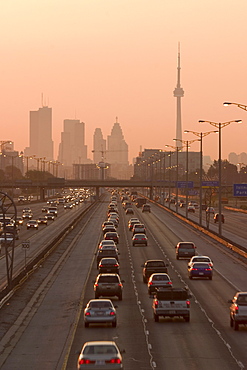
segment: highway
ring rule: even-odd
[[[88,300],[94,298],[93,285],[97,272],[94,256],[98,243],[102,238],[101,224],[105,220],[109,196],[106,201],[98,203],[82,223],[75,227],[61,245],[1,309],[0,350],[0,369],[76,369],[77,353],[85,341],[114,339],[123,351],[124,370],[149,369],[220,369],[243,369],[247,367],[247,327],[241,327],[237,333],[229,325],[229,301],[237,290],[246,290],[247,266],[245,260],[221,245],[154,204],[151,213],[141,213],[140,209],[135,209],[135,214],[147,227],[148,247],[131,247],[131,233],[126,226],[130,216],[125,215],[119,201],[120,221],[118,231],[120,235],[120,275],[124,282],[123,301],[111,300],[117,305],[118,323],[116,329],[106,325],[84,327],[82,312]],[[141,264],[152,258],[165,259],[169,264],[168,271],[174,286],[187,286],[192,293],[191,306],[191,320],[188,324],[179,319],[161,319],[159,323],[154,323],[151,306],[152,301],[147,292],[147,287],[142,281],[142,273]],[[187,261],[175,259],[175,245],[182,240],[193,241],[197,247],[198,253],[210,256],[214,263],[214,273],[213,280],[189,280],[187,274]],[[61,226],[70,213],[64,214],[64,210],[54,223]]]

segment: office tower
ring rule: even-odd
[[[30,111],[30,143],[29,147],[25,148],[24,153],[26,155],[31,155],[40,158],[48,160],[53,160],[54,155],[53,150],[53,146],[54,146],[52,138],[52,108],[46,107],[48,106],[44,106],[37,111]]]
[[[103,135],[101,130],[100,128],[96,128],[94,133],[93,140],[93,161],[94,163],[98,163],[104,161],[105,161],[106,151],[106,141],[107,140],[103,139]]]
[[[59,148],[58,161],[66,167],[71,167],[72,170],[72,164],[80,164],[88,162],[87,157],[87,147],[85,144],[85,123],[75,119],[64,119],[64,128],[61,134],[61,143],[59,144]]]
[[[118,123],[116,118],[116,121],[113,126],[111,133],[112,134],[107,137],[107,161],[111,164],[115,164],[113,163],[128,165],[128,146],[124,139],[124,138],[120,124]]]
[[[182,147],[182,143],[178,140],[182,140],[182,131],[181,112],[181,99],[184,95],[184,91],[180,83],[180,49],[179,47],[178,58],[178,63],[177,72],[178,70],[177,77],[177,85],[173,93],[177,100],[177,106],[176,115],[177,113],[176,122],[176,140],[177,138],[176,145],[179,149],[180,148]]]

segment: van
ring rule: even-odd
[[[189,259],[192,257],[196,255],[196,247],[194,243],[192,242],[179,242],[176,246],[175,248],[176,252],[176,257],[177,261],[180,257]]]

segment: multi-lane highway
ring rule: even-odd
[[[76,226],[62,244],[1,309],[0,369],[76,369],[78,353],[83,343],[89,340],[115,340],[123,353],[124,370],[149,369],[221,369],[243,369],[247,367],[247,327],[242,327],[236,332],[229,325],[229,300],[238,289],[246,291],[247,271],[246,261],[227,249],[161,208],[152,204],[152,213],[144,213],[135,208],[135,215],[147,226],[148,246],[132,246],[131,233],[126,226],[131,215],[126,216],[119,201],[118,205],[120,216],[120,224],[118,230],[120,237],[119,249],[120,275],[124,281],[123,300],[111,299],[117,306],[118,324],[116,328],[105,325],[95,325],[85,329],[82,315],[83,309],[89,299],[94,298],[93,283],[97,274],[96,264],[94,258],[98,242],[102,239],[101,223],[106,219],[106,212],[110,197],[108,194],[105,200],[97,204],[81,223]],[[147,286],[143,283],[141,266],[146,259],[157,258],[166,260],[169,264],[168,271],[174,286],[181,287],[187,286],[192,293],[191,306],[191,320],[188,324],[181,319],[161,319],[159,323],[154,322],[151,305],[152,301],[147,292]],[[204,280],[188,280],[186,260],[175,260],[175,244],[183,240],[196,243],[198,253],[210,256],[214,263],[214,273],[212,281]],[[52,227],[48,226],[43,234],[49,234],[49,229],[55,229],[55,223],[62,228],[66,219],[73,218],[72,213],[62,211]],[[43,235],[38,230],[37,239],[43,239]]]

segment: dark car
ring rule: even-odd
[[[195,277],[202,278],[207,278],[210,280],[212,280],[213,270],[209,263],[205,262],[195,262],[189,266],[188,269],[188,273],[189,279],[191,279]]]
[[[101,259],[98,266],[99,272],[100,273],[115,273],[119,274],[119,264],[116,258],[109,257],[111,258],[106,257]]]
[[[125,211],[126,214],[134,214],[134,210],[133,209],[129,207],[129,209],[128,207]]]
[[[149,212],[150,213],[151,212],[151,208],[149,204],[144,204],[142,207],[142,212]]]
[[[48,224],[47,219],[46,217],[39,217],[37,221],[38,221],[39,224],[42,224],[47,225]]]
[[[106,232],[104,236],[104,239],[107,240],[113,240],[117,245],[119,242],[119,236],[117,232]]]
[[[49,214],[47,213],[45,217],[47,220],[51,220],[54,221],[55,219],[55,218],[54,214],[50,213]]]
[[[122,283],[125,281],[121,281],[119,275],[110,273],[108,274],[100,274],[98,275],[94,284],[95,299],[99,298],[101,296],[108,296],[106,297],[113,296],[117,296],[121,301],[122,299],[122,293],[123,287]]]
[[[31,228],[36,229],[38,229],[38,225],[39,227],[37,220],[29,220],[26,225],[27,229]]]
[[[116,232],[116,229],[114,225],[107,225],[102,229],[103,235],[108,232]]]
[[[215,213],[214,216],[214,223],[220,222],[219,221],[220,217],[219,219],[219,213]],[[221,214],[221,222],[224,223],[225,222],[225,218],[223,214]]]
[[[176,245],[175,250],[176,248],[176,259],[178,259],[181,257],[186,258],[190,258],[196,255],[196,247],[194,243],[192,242],[180,242]]]

